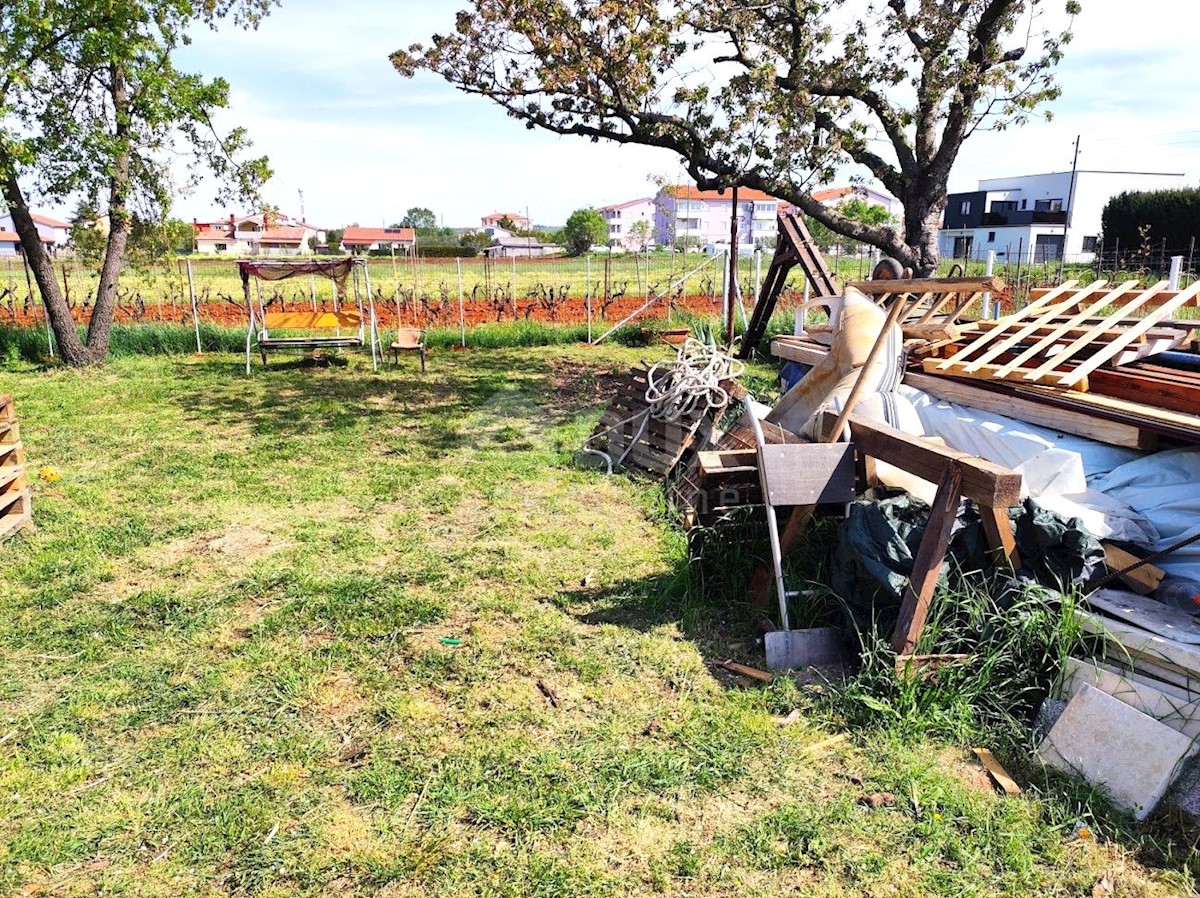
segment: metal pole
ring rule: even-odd
[[[732,187],[731,210],[731,236],[730,245],[729,272],[727,280],[727,304],[725,312],[726,340],[727,345],[731,351],[734,343],[735,320],[734,315],[734,299],[737,288],[738,235],[738,186],[736,181]]]
[[[367,263],[363,261],[362,265],[364,282],[368,300],[368,307],[370,315],[370,329],[371,351],[373,371],[378,372],[378,357],[377,352],[378,346],[377,327],[374,304]],[[362,303],[360,294],[358,301],[361,315]],[[356,277],[356,287],[358,282]]]
[[[585,301],[587,325],[587,339],[589,343],[592,341],[592,302],[590,262],[591,256],[589,252],[585,257]]]
[[[1068,194],[1066,216],[1063,234],[1064,239],[1060,262],[1059,280],[1062,281],[1064,277],[1068,233],[1072,216],[1073,200],[1077,170],[1080,142],[1080,137],[1078,134],[1075,143],[1070,185]]]
[[[461,258],[456,256],[456,264],[460,318],[461,344],[465,349],[465,316],[463,287]]]
[[[986,291],[983,295],[983,305],[981,319],[987,319],[991,317],[992,294]],[[987,250],[985,274],[990,278],[993,274],[996,254],[994,250]]]
[[[194,284],[193,273],[190,258],[185,263],[190,301],[195,330],[197,353],[202,353],[199,317],[194,288]]]

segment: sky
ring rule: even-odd
[[[653,178],[685,181],[674,154],[658,149],[601,144],[529,130],[484,98],[465,96],[428,72],[407,80],[395,72],[387,57],[393,51],[451,29],[462,0],[338,0],[285,0],[255,31],[198,31],[176,60],[181,69],[226,78],[231,84],[231,106],[217,121],[226,127],[246,126],[258,152],[267,154],[275,173],[263,197],[292,217],[304,216],[319,227],[391,225],[413,206],[432,208],[447,226],[477,226],[481,216],[494,211],[526,212],[538,224],[561,224],[573,210],[654,194]],[[1190,82],[1194,65],[1188,54],[1200,15],[1195,0],[1083,0],[1083,10],[1058,73],[1064,96],[1049,106],[1054,118],[999,132],[978,132],[966,142],[951,175],[950,191],[974,189],[977,179],[1071,169],[1075,137],[1080,136],[1080,169],[1184,172],[1190,185],[1200,183],[1200,94]],[[231,211],[212,204],[213,189],[178,199],[173,213],[186,219],[219,217]],[[1043,5],[1061,9],[1061,0],[1043,0]]]

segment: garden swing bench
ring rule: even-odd
[[[237,262],[250,319],[246,339],[246,373],[250,375],[253,350],[257,347],[265,367],[268,352],[276,350],[314,350],[370,347],[373,370],[378,370],[381,347],[369,276],[365,263],[357,259],[274,261],[244,260]],[[284,280],[292,277],[317,274],[329,277],[334,284],[334,309],[307,311],[268,311],[269,302],[264,302],[261,282]],[[345,296],[349,282],[353,284],[355,309],[340,307],[336,297]],[[273,336],[271,331],[310,332],[302,335]],[[252,295],[250,283],[252,277],[258,290]]]

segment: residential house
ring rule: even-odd
[[[492,258],[526,258],[558,255],[564,252],[563,247],[557,244],[542,243],[531,237],[522,237],[505,234],[501,236],[494,236],[492,245],[482,249],[483,255]]]
[[[685,242],[697,246],[729,244],[731,233],[732,191],[701,190],[690,185],[670,185],[662,188],[654,199],[655,225],[655,241],[662,245],[674,246]],[[773,240],[777,235],[778,200],[760,191],[748,188],[738,188],[738,245],[756,245],[761,240]]]
[[[512,229],[521,230],[531,230],[530,218],[514,212],[495,212],[482,217],[481,221],[483,229],[498,227],[502,227],[501,222],[507,219],[512,223]]]
[[[818,189],[812,193],[813,198],[827,207],[836,207],[851,199],[858,198],[869,204],[883,207],[893,216],[899,218],[903,213],[903,207],[899,200],[888,194],[874,188],[863,185],[856,185]]]
[[[608,242],[633,250],[640,250],[646,244],[655,242],[655,228],[656,206],[654,197],[646,197],[600,207],[598,210],[608,226]],[[642,229],[633,227],[639,222],[646,222],[649,227]],[[644,237],[637,236],[640,230],[646,231]]]
[[[371,228],[351,226],[344,230],[340,248],[352,254],[374,251],[391,250],[405,254],[411,254],[416,244],[416,234],[414,229],[408,227],[386,228]]]
[[[296,256],[308,254],[310,237],[319,241],[324,241],[324,231],[306,222],[296,222],[273,212],[261,212],[239,217],[231,215],[227,219],[205,222],[194,221],[195,237],[195,252],[202,254],[223,254],[245,256]]]
[[[1097,249],[1103,208],[1111,197],[1123,191],[1172,189],[1184,186],[1184,174],[1139,172],[1093,171],[1089,170],[979,180],[977,191],[949,194],[938,246],[943,257],[982,259],[992,250],[998,259],[1043,262],[1067,257],[1081,261],[1091,261]]]
[[[34,211],[31,215],[43,244],[52,254],[69,243],[69,223]],[[11,213],[0,214],[0,256],[9,256],[18,255],[20,251],[19,239],[16,234]]]

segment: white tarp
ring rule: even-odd
[[[1121,500],[1152,521],[1160,534],[1152,547],[1156,550],[1165,549],[1200,530],[1200,448],[1185,448],[1154,453],[1122,465],[1093,482],[1093,486],[1113,498]],[[1200,584],[1200,543],[1194,543],[1155,562],[1170,578],[1186,580]]]
[[[939,436],[951,447],[998,463],[1023,474],[1025,492],[1041,505],[1067,518],[1078,517],[1097,538],[1121,540],[1149,547],[1157,542],[1160,535],[1153,522],[1121,498],[1108,495],[1093,486],[1095,481],[1122,465],[1142,457],[1139,452],[1060,433],[1019,420],[940,400],[914,388],[903,385],[898,392],[915,407],[926,434]]]

